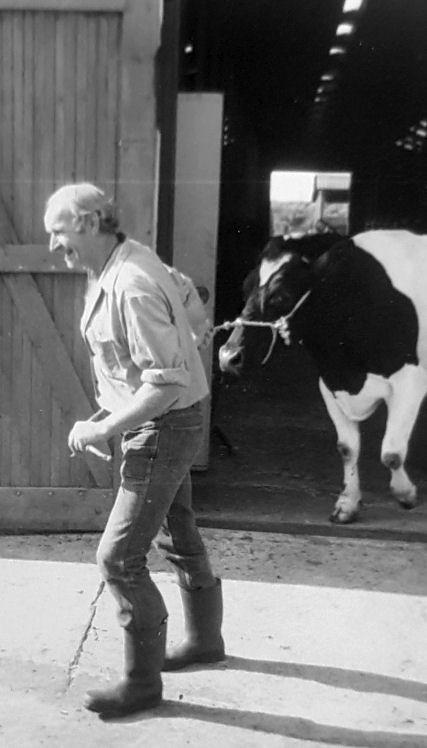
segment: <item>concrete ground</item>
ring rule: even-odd
[[[383,748],[427,746],[427,616],[425,544],[416,542],[310,536],[244,531],[203,529],[215,570],[223,579],[225,608],[224,631],[228,656],[225,663],[164,675],[164,703],[158,709],[121,720],[103,721],[79,706],[85,689],[119,677],[121,666],[121,639],[111,598],[101,585],[94,561],[97,535],[68,536],[24,536],[0,538],[0,656],[0,745],[5,748],[60,748],[143,746],[147,748],[255,747],[286,746],[364,746]],[[169,637],[178,640],[182,627],[179,593],[162,560],[153,551],[150,563],[169,609]]]

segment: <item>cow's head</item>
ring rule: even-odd
[[[241,320],[272,322],[290,313],[301,298],[311,287],[315,279],[320,258],[343,237],[333,233],[324,234],[306,235],[302,237],[284,239],[281,235],[271,238],[262,251],[259,265],[248,275],[243,284],[245,304],[240,316]],[[267,351],[259,351],[259,338],[250,327],[236,326],[227,341],[219,350],[219,361],[221,371],[237,375],[241,373],[245,364],[250,364],[261,361]]]

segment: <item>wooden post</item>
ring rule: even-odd
[[[120,151],[118,189],[117,197],[123,229],[135,239],[151,246],[156,246],[156,210],[158,194],[158,169],[159,139],[156,123],[155,62],[160,43],[160,35],[163,6],[162,0],[129,0],[123,20],[121,101],[120,105],[121,115]]]
[[[165,0],[161,40],[161,46],[158,63],[157,90],[157,101],[158,125],[160,132],[160,154],[159,177],[157,242],[157,251],[162,260],[169,264],[173,263],[173,233],[175,182],[176,126],[177,102],[179,79],[180,51],[179,45],[180,39],[180,22],[181,0]]]

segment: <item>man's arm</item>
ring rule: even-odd
[[[83,451],[88,444],[94,444],[101,441],[107,440],[113,436],[122,432],[136,427],[168,411],[178,399],[180,386],[175,384],[154,385],[145,381],[138,391],[134,394],[131,402],[100,421],[76,421],[69,435],[68,444],[72,453]]]

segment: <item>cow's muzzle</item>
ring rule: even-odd
[[[237,346],[226,343],[219,349],[219,364],[222,372],[232,374],[236,376],[240,375],[243,365],[243,353],[241,348]]]

